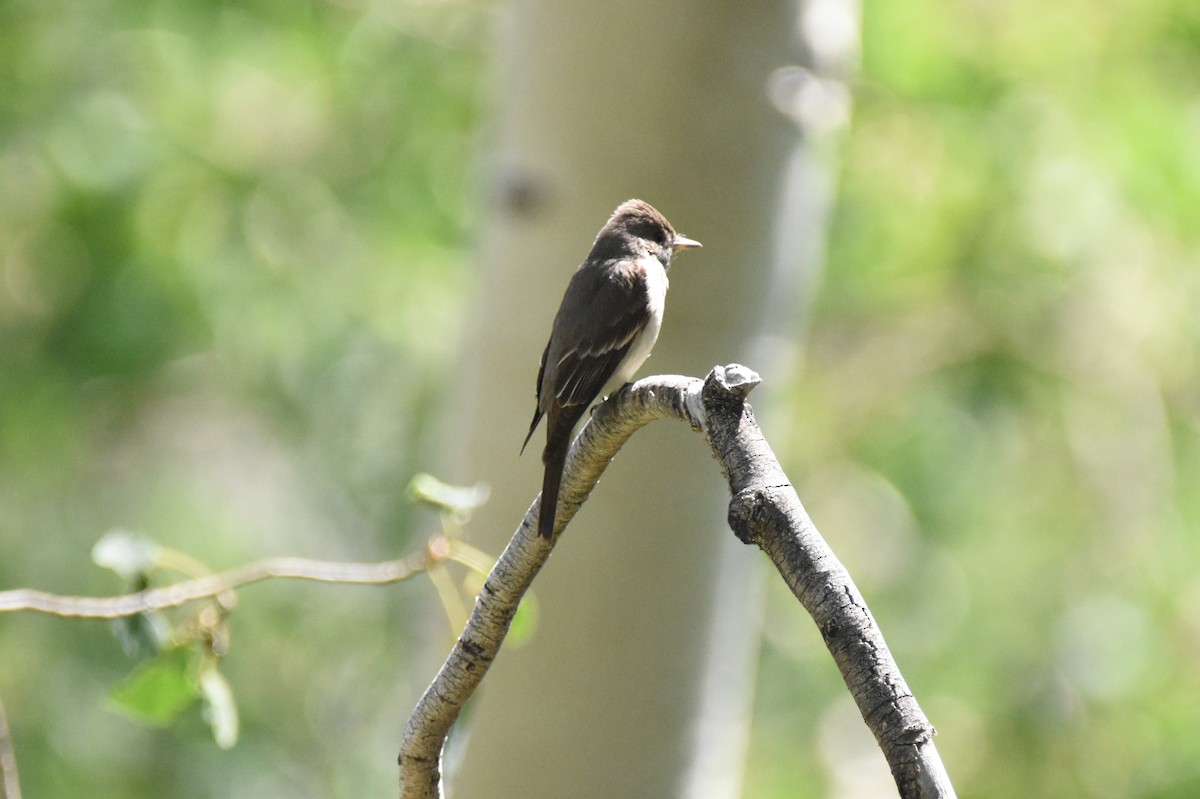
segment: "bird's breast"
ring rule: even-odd
[[[628,382],[649,356],[660,332],[665,305],[665,297],[668,286],[666,271],[654,257],[643,260],[646,280],[647,302],[649,317],[645,326],[633,341],[627,354],[618,366],[603,393],[607,394]]]

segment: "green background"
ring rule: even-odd
[[[1190,0],[982,3],[866,1],[853,121],[840,144],[841,186],[799,381],[777,392],[767,432],[817,523],[863,589],[915,694],[942,734],[938,743],[961,796],[1194,797],[1200,790],[1200,270],[1200,6]],[[91,546],[108,529],[130,529],[222,569],[269,553],[363,560],[392,558],[420,545],[436,519],[411,507],[401,490],[416,470],[436,468],[437,414],[454,366],[483,206],[487,119],[493,102],[494,6],[468,3],[8,2],[0,6],[0,586],[107,595],[124,586],[88,560]],[[0,618],[0,683],[28,796],[354,796],[394,791],[394,752],[410,697],[449,634],[428,584],[418,580],[387,589],[276,583],[244,589],[222,669],[238,698],[243,737],[232,751],[217,749],[196,711],[168,730],[142,727],[111,711],[105,696],[134,666],[105,624],[17,614]],[[746,796],[835,796],[847,754],[845,693],[810,623],[771,578]]]

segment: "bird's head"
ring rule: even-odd
[[[655,256],[667,267],[674,252],[681,249],[702,247],[699,242],[676,233],[669,221],[656,209],[642,200],[632,199],[619,205],[608,221],[600,231],[593,246],[593,254],[608,258],[625,258],[648,254]]]

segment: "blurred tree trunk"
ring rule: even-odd
[[[704,250],[681,253],[673,265],[664,328],[653,356],[640,372],[703,375],[716,363],[753,362],[766,309],[793,311],[769,300],[781,271],[797,270],[798,253],[782,253],[776,217],[797,140],[795,127],[768,99],[768,82],[777,69],[798,60],[797,5],[779,0],[749,6],[728,0],[702,4],[517,0],[510,8],[498,89],[499,120],[493,137],[491,217],[481,244],[482,267],[451,437],[459,451],[456,480],[490,482],[493,500],[471,524],[469,535],[497,553],[540,488],[541,429],[523,458],[516,457],[532,413],[538,360],[567,280],[614,206],[636,196],[657,205],[680,232],[703,241]],[[737,545],[724,522],[728,496],[717,468],[692,433],[663,424],[635,435],[566,533],[534,588],[539,610],[536,635],[525,647],[504,649],[447,753],[449,793],[455,797],[734,796],[739,792],[757,640],[760,573],[753,554]],[[810,219],[784,222],[791,233],[811,229]]]

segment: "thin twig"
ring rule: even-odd
[[[131,594],[113,597],[89,597],[63,596],[32,589],[18,589],[0,592],[0,612],[34,611],[67,618],[112,619],[176,607],[196,600],[213,597],[245,585],[270,578],[284,578],[348,584],[384,584],[402,581],[426,569],[435,556],[428,549],[398,560],[374,563],[334,562],[292,557],[265,558],[223,572]]]

